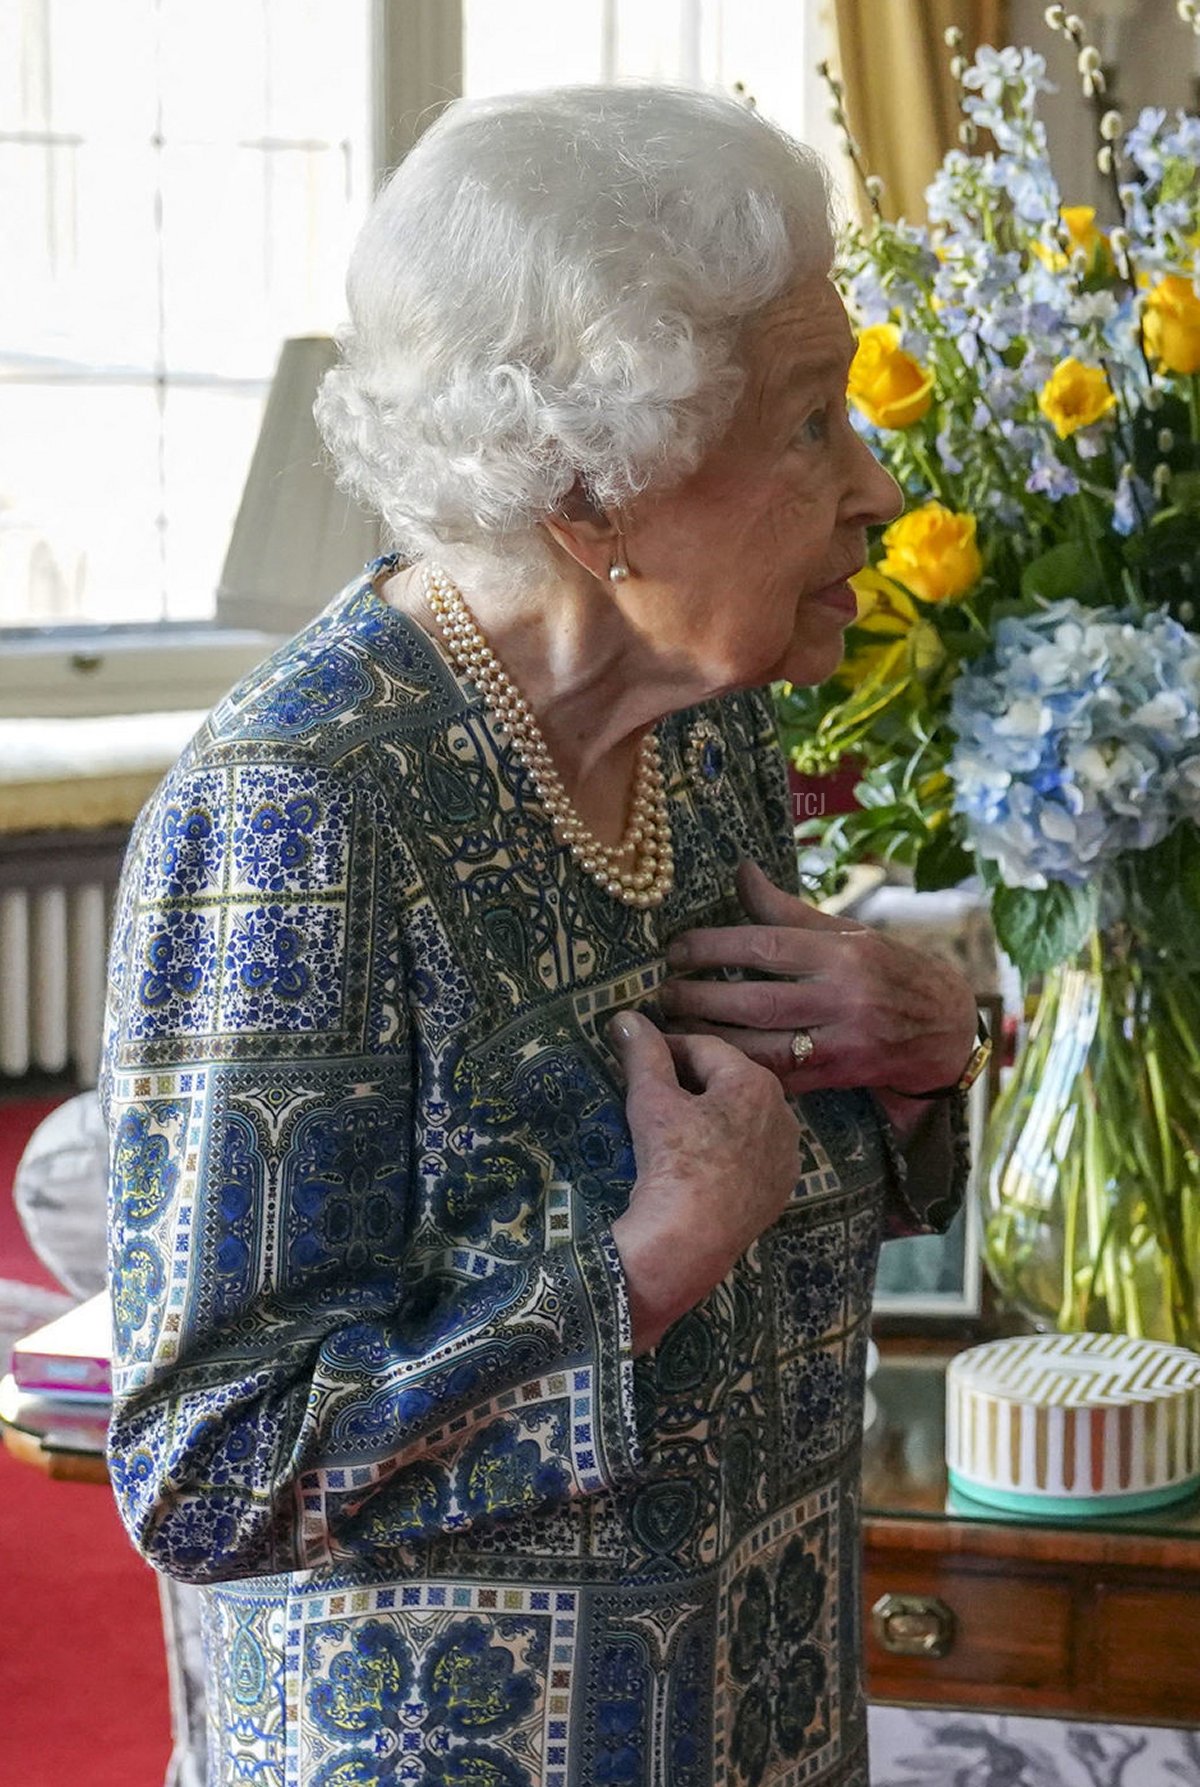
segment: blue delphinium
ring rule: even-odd
[[[1051,880],[1080,887],[1125,852],[1149,849],[1183,820],[1200,821],[1200,641],[1163,611],[1139,619],[1113,609],[1091,609],[1067,599],[1032,617],[1009,616],[997,623],[992,651],[956,680],[950,715],[957,741],[948,766],[955,786],[954,810],[964,816],[970,843],[979,856],[994,863],[1005,886],[1044,889]]]
[[[1112,525],[1115,532],[1125,538],[1145,524],[1157,506],[1151,486],[1135,474],[1131,465],[1126,464],[1122,469],[1115,492]]]
[[[1196,231],[1200,216],[1200,196],[1195,169],[1200,159],[1200,119],[1178,111],[1173,116],[1160,107],[1145,108],[1123,142],[1127,173],[1120,186],[1122,205],[1132,239],[1132,252],[1142,272],[1164,274],[1191,267],[1194,276],[1200,273],[1200,253],[1196,253]]]

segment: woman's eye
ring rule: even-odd
[[[823,441],[828,437],[829,425],[828,409],[823,407],[810,413],[799,426],[796,438],[800,444],[809,444]]]

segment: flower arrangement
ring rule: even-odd
[[[1120,223],[1104,232],[1091,207],[1062,204],[1036,105],[1047,85],[1043,58],[1027,48],[983,49],[969,66],[956,54],[965,147],[950,151],[927,192],[928,225],[883,220],[877,180],[863,174],[875,211],[870,229],[850,231],[841,255],[839,282],[859,332],[848,392],[855,419],[906,491],[906,513],[885,531],[857,585],[860,609],[839,674],[822,688],[780,690],[781,727],[797,769],[819,775],[850,753],[862,764],[858,812],[809,825],[805,867],[829,884],[862,855],[882,855],[912,867],[918,887],[948,886],[976,871],[989,887],[998,935],[1030,977],[1069,955],[1096,924],[1104,888],[1095,869],[1160,842],[1158,824],[1118,825],[1094,848],[1097,813],[1116,814],[1116,783],[1144,764],[1121,798],[1158,801],[1155,771],[1170,772],[1173,794],[1162,810],[1182,826],[1198,900],[1188,937],[1200,960],[1200,756],[1194,627],[1200,608],[1200,118],[1145,110],[1131,129],[1103,103],[1104,73],[1079,19],[1052,5],[1047,22],[1075,40],[1084,87],[1097,112],[1098,155]],[[1024,689],[1044,748],[1036,763],[1005,781],[998,762],[984,800],[973,742],[1011,736],[999,705],[1018,688],[1021,628],[1039,631],[1041,688]],[[1119,664],[1129,679],[1127,717],[1106,678]],[[1105,775],[1114,786],[1113,802],[1096,804]],[[1193,0],[1181,0],[1180,13],[1196,23]],[[1078,750],[1080,727],[1093,742],[1091,754]],[[1020,775],[1039,780],[1032,804]],[[1099,672],[1087,654],[1107,653]],[[1132,634],[1145,635],[1144,663]]]
[[[982,49],[968,65],[957,31],[946,34],[961,102],[960,139],[927,188],[928,223],[889,222],[848,131],[847,146],[865,183],[873,218],[846,238],[837,277],[859,336],[848,388],[853,418],[904,489],[906,512],[883,532],[855,585],[860,607],[839,673],[819,689],[779,688],[780,731],[799,771],[822,775],[849,757],[860,766],[856,811],[801,825],[802,867],[815,891],[831,891],[854,860],[883,857],[908,866],[923,890],[981,878],[999,939],[1028,983],[1047,981],[1043,1037],[1029,1055],[1044,1078],[1049,1036],[1084,1021],[1054,978],[1089,962],[1099,979],[1090,1033],[1104,1060],[1082,1051],[1079,1097],[1058,1085],[1058,1165],[1087,1156],[1090,1179],[1066,1186],[1057,1219],[1072,1243],[1054,1259],[1038,1310],[1067,1326],[1114,1325],[1200,1343],[1192,1265],[1200,1235],[1200,418],[1200,118],[1146,109],[1131,126],[1108,104],[1100,58],[1080,17],[1050,5],[1046,25],[1070,40],[1096,128],[1096,153],[1114,223],[1059,192],[1038,111],[1046,64],[1031,48]],[[989,1264],[1001,1281],[1025,1242],[995,1228],[987,1238]],[[1114,1089],[1122,1042],[1149,1050],[1153,1066]],[[1139,1247],[1168,1260],[1160,1308],[1151,1308]],[[1105,1107],[1131,1129],[1124,1141],[1096,1124]],[[1200,36],[1200,6],[1179,0],[1180,19]],[[1032,1209],[1029,1148],[1017,1178]],[[1036,1104],[1036,1086],[1024,1085],[1013,1100]],[[1172,1214],[1161,1197],[1184,1184]],[[828,74],[842,128],[841,88]]]

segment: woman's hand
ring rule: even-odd
[[[776,1078],[725,1042],[705,1036],[664,1036],[640,1013],[617,1016],[609,1030],[619,1044],[627,1081],[627,1114],[638,1170],[628,1208],[611,1228],[624,1267],[631,1306],[634,1352],[656,1345],[666,1328],[724,1278],[736,1259],[779,1214],[792,1194],[799,1172],[799,1127]]]
[[[956,1082],[972,1052],[978,1023],[975,997],[966,978],[944,962],[847,918],[832,916],[776,887],[756,864],[746,861],[739,870],[738,891],[751,925],[693,930],[675,939],[668,952],[669,967],[686,971],[734,967],[786,977],[737,983],[670,978],[659,991],[661,1008],[674,1029],[720,1037],[772,1071],[789,1092],[861,1086],[915,1095]],[[790,1049],[799,1028],[809,1030],[815,1047],[807,1062],[799,1065]]]

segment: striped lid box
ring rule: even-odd
[[[946,1377],[946,1459],[952,1491],[1016,1513],[1090,1517],[1116,1512],[1135,1512],[1172,1502],[1200,1489],[1200,1355],[1171,1345],[1118,1335],[1075,1333],[1019,1336],[970,1348],[951,1360]]]

